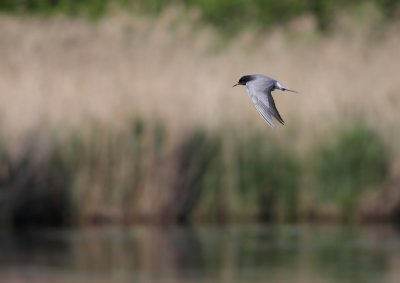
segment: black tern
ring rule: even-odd
[[[282,84],[276,80],[266,76],[258,74],[248,75],[242,76],[237,84],[233,85],[233,87],[240,85],[245,85],[249,96],[254,104],[256,108],[259,113],[270,127],[273,128],[275,127],[272,117],[282,124],[285,123],[277,109],[273,98],[271,92],[277,89],[284,91],[288,91],[296,93],[298,92],[290,89],[289,89]]]

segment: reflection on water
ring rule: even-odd
[[[196,228],[184,227],[148,227],[95,229],[33,233],[29,235],[11,235],[0,232],[0,282],[172,282],[364,282],[400,282],[400,235],[388,227],[357,228],[330,226],[319,227],[307,226],[209,226]]]

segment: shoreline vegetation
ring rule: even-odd
[[[170,149],[166,149],[166,127],[136,118],[126,133],[117,133],[110,129],[94,127],[86,140],[81,138],[79,133],[70,133],[64,141],[56,142],[38,156],[35,141],[41,139],[35,136],[31,137],[32,142],[16,161],[7,155],[7,148],[2,148],[1,165],[3,170],[2,181],[2,225],[20,227],[80,225],[108,223],[177,223],[200,222],[214,223],[251,222],[255,221],[280,223],[309,222],[379,222],[398,221],[398,201],[396,193],[399,183],[387,184],[392,177],[388,172],[392,161],[383,142],[375,132],[362,124],[354,124],[336,134],[336,139],[325,140],[312,148],[312,155],[306,159],[300,158],[296,152],[280,145],[271,133],[260,131],[240,135],[240,129],[233,128],[222,133],[210,132],[201,126],[190,130]]]
[[[42,16],[65,15],[72,17],[88,17],[94,19],[99,19],[107,15],[108,11],[121,9],[134,14],[143,13],[158,15],[172,6],[181,6],[186,10],[193,9],[200,13],[202,21],[226,32],[236,32],[240,30],[244,22],[257,26],[263,29],[281,25],[306,15],[314,17],[319,30],[325,32],[331,28],[335,21],[336,16],[345,10],[350,10],[355,17],[363,13],[363,10],[368,9],[372,6],[376,13],[380,14],[387,20],[393,20],[398,16],[400,6],[397,0],[371,0],[367,1],[357,0],[346,1],[342,0],[304,0],[300,1],[284,0],[278,2],[273,0],[254,0],[250,1],[236,0],[223,0],[219,1],[203,0],[99,0],[80,1],[66,0],[4,0],[0,5],[0,11],[4,13],[24,15],[38,15]]]
[[[156,18],[137,17],[127,13],[102,17],[94,24],[78,18],[42,17],[48,14],[70,14],[69,9],[79,14],[92,5],[77,1],[17,1],[5,1],[0,6],[3,14],[0,18],[0,155],[0,225],[7,227],[51,227],[100,223],[162,223],[262,221],[269,222],[361,222],[400,221],[400,163],[398,126],[400,99],[397,69],[400,63],[399,38],[390,35],[399,30],[397,21],[380,26],[384,9],[373,1],[367,12],[373,19],[338,16],[340,24],[327,36],[317,17],[302,17],[289,22],[287,29],[279,29],[280,23],[256,35],[248,30],[241,31],[224,46],[215,48],[224,29],[204,16],[206,25],[200,25],[196,15],[184,18],[180,8],[164,8],[159,1],[150,1],[159,14]],[[244,89],[234,90],[230,87],[244,72],[266,73],[283,81],[290,87],[300,91],[298,95],[274,92],[274,96],[287,124],[272,130],[266,127],[244,94]],[[187,1],[185,5],[207,5],[199,9],[204,13],[214,1]],[[91,1],[101,10],[107,1]],[[282,9],[292,1],[282,1],[282,5]],[[335,5],[335,1],[321,1]],[[263,1],[252,1],[255,6]],[[392,5],[392,1],[380,1]]]

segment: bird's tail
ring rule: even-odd
[[[297,91],[285,88],[281,89],[284,91],[287,91],[295,93],[300,93]]]
[[[299,93],[297,91],[289,89],[280,83],[278,82],[276,82],[275,87],[283,91],[287,91],[295,93]]]

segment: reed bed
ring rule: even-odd
[[[164,10],[158,19],[135,17],[117,12],[95,23],[82,19],[73,20],[62,17],[47,19],[1,16],[0,21],[0,80],[1,162],[3,222],[15,225],[83,223],[115,221],[125,223],[144,221],[160,222],[269,220],[294,221],[309,219],[366,219],[398,217],[396,191],[400,165],[398,125],[400,88],[397,71],[400,62],[398,25],[378,26],[371,20],[340,17],[338,26],[329,37],[320,36],[316,31],[317,23],[309,16],[294,20],[284,29],[277,28],[260,34],[246,30],[228,42],[221,41],[221,31],[200,23],[196,13],[183,15],[179,7]],[[264,73],[280,80],[290,87],[300,91],[299,95],[275,93],[276,102],[287,124],[273,130],[266,127],[242,89],[231,87],[241,75],[248,73]],[[324,161],[332,156],[354,153],[358,177],[346,184],[327,174],[336,167],[340,173],[342,162],[354,162],[344,157],[338,163]],[[329,186],[332,190],[349,185],[357,189],[355,194],[349,194],[350,201],[320,198],[320,192]],[[358,158],[372,147],[366,140],[372,140],[373,153],[367,157],[368,162]],[[363,177],[376,170],[384,172],[371,180]],[[387,195],[393,196],[391,206],[384,205]],[[349,142],[352,147],[349,153],[342,152]],[[341,131],[344,127],[352,129],[350,133]],[[324,184],[324,179],[333,180],[331,184]]]

